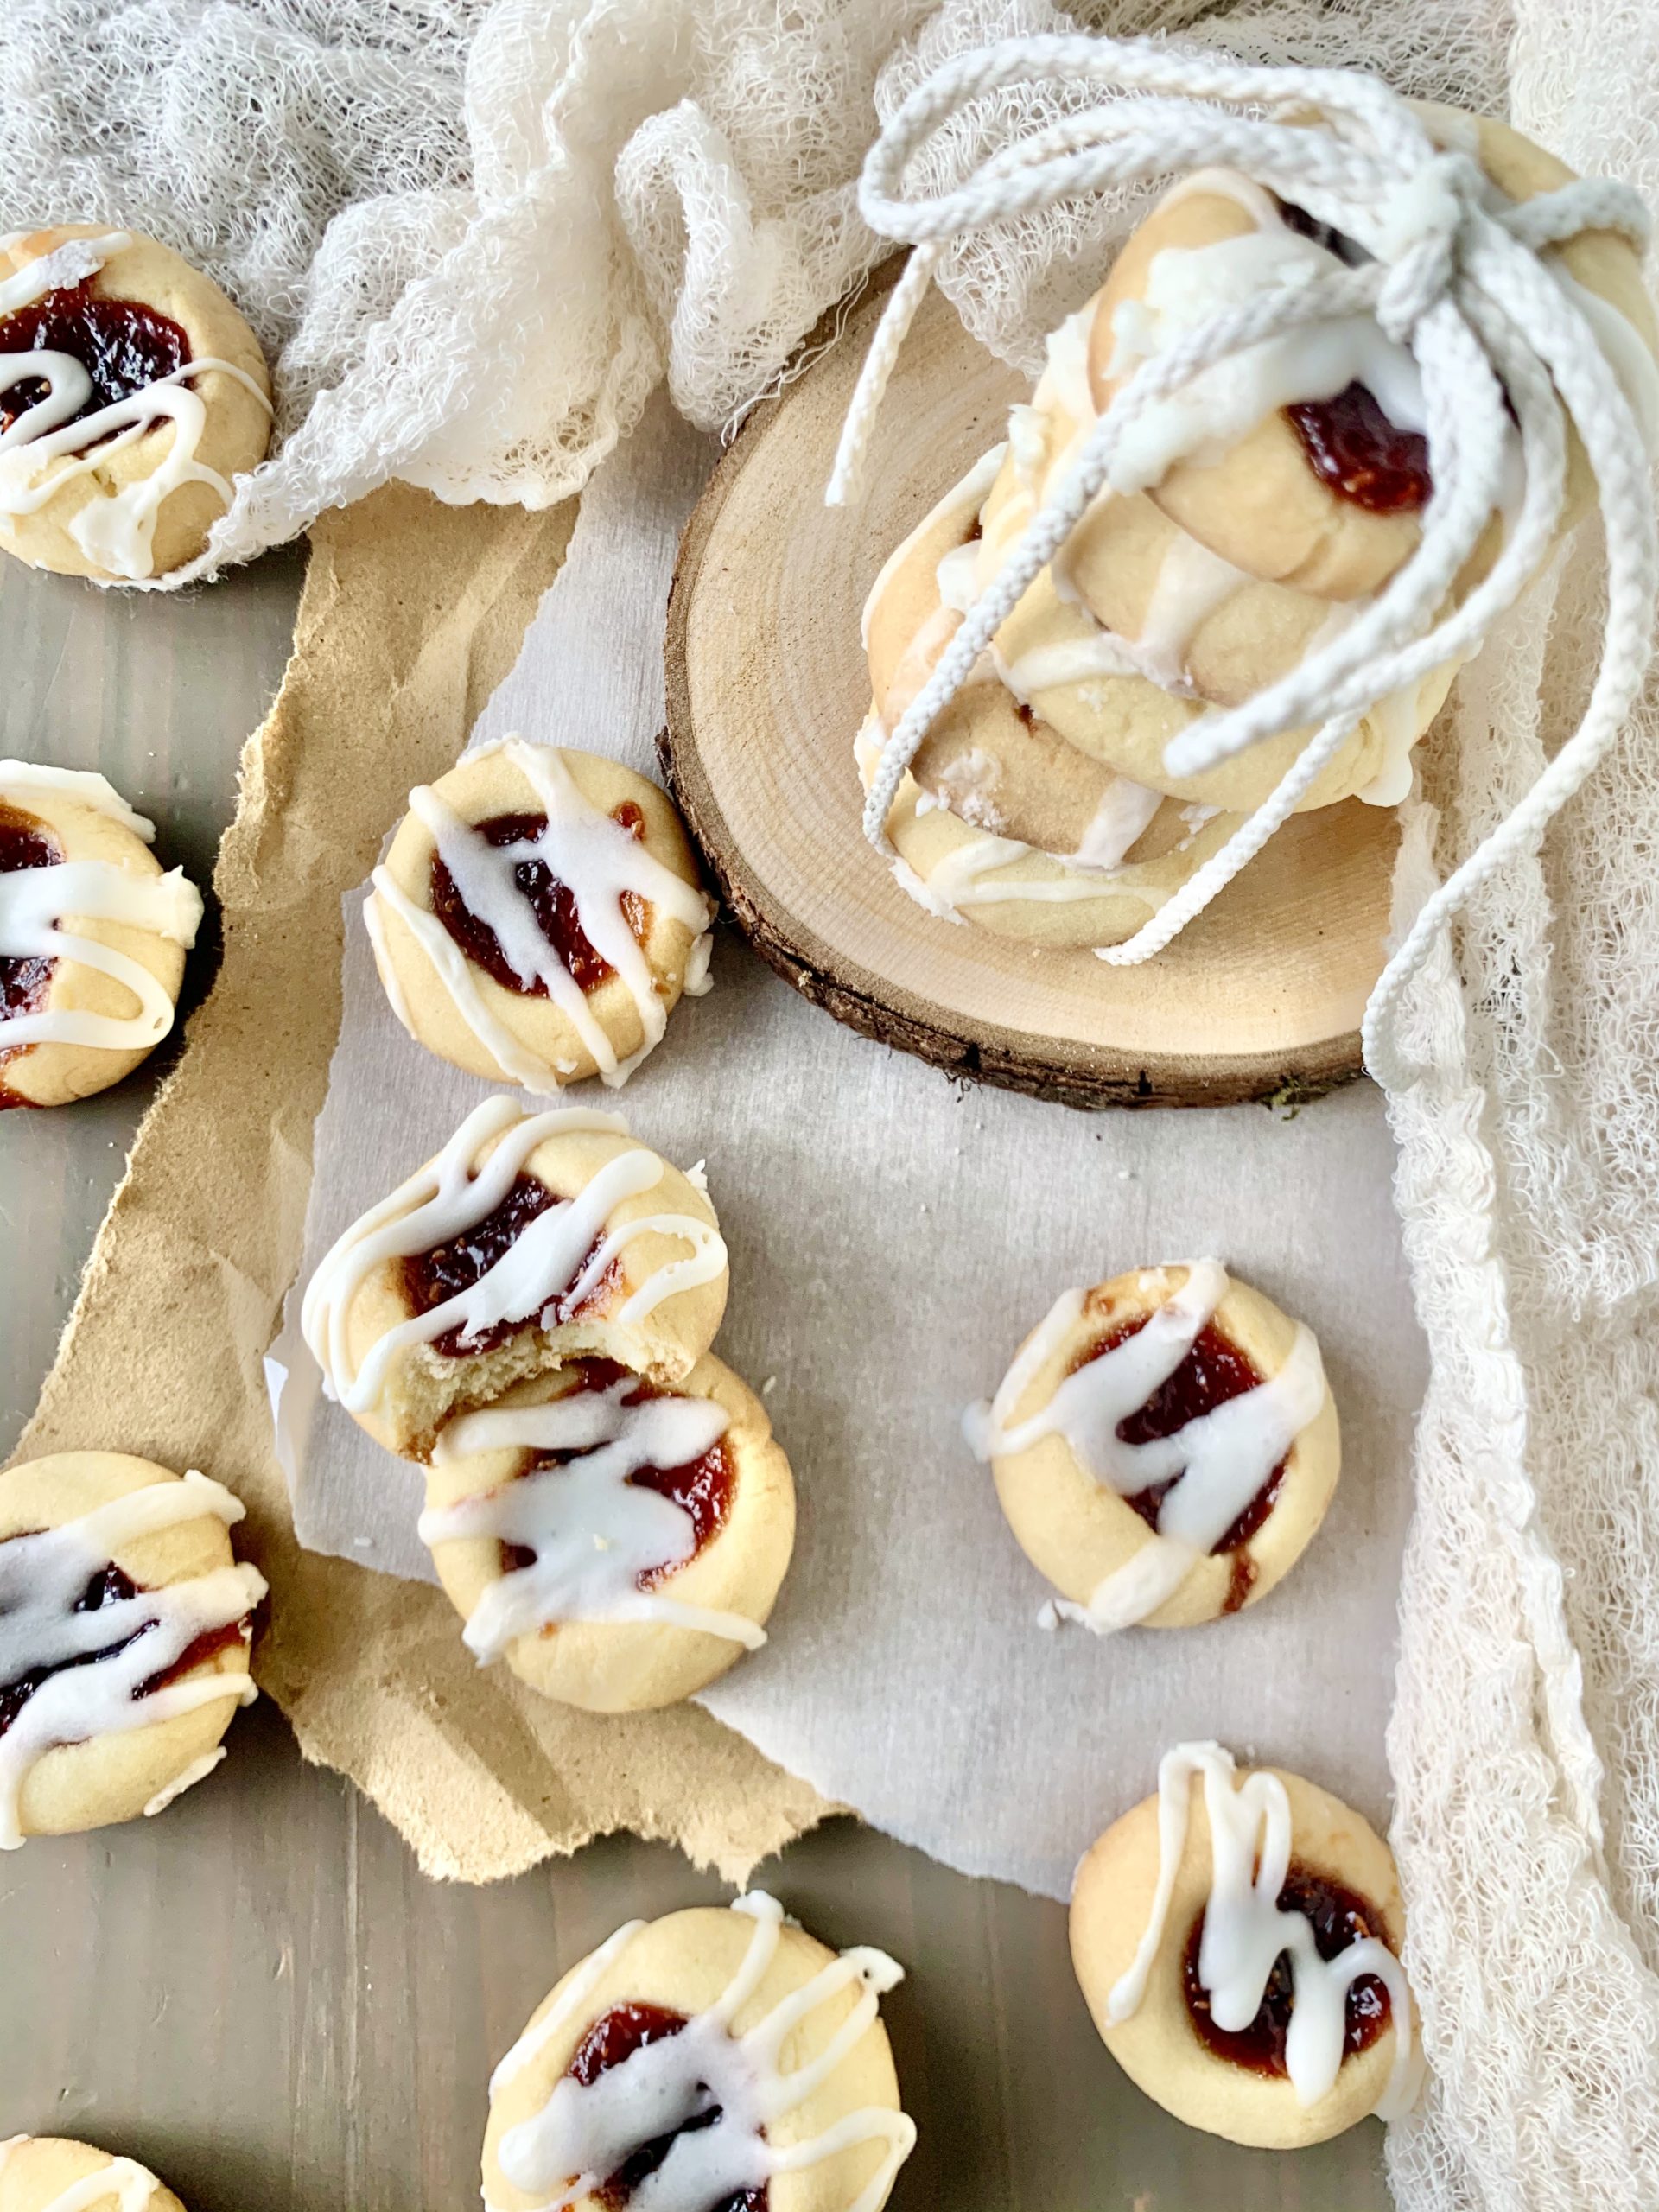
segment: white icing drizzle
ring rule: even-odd
[[[1245,572],[1222,558],[1184,531],[1176,528],[1164,553],[1135,646],[1146,672],[1167,690],[1190,689],[1185,663],[1192,638],[1205,620],[1253,581]]]
[[[970,523],[988,494],[1000,469],[1006,448],[999,443],[979,459],[963,478],[950,488],[887,558],[868,594],[861,616],[861,641],[868,649],[871,614],[895,574],[918,542],[938,524],[950,518]]]
[[[670,1470],[693,1464],[713,1448],[731,1425],[724,1409],[709,1399],[664,1395],[626,1402],[639,1384],[629,1375],[600,1389],[576,1389],[541,1406],[492,1409],[463,1416],[442,1431],[433,1456],[440,1465],[501,1449],[564,1455],[562,1464],[530,1469],[493,1490],[422,1514],[418,1532],[428,1547],[458,1539],[486,1538],[532,1549],[533,1563],[500,1576],[486,1587],[467,1621],[462,1638],[483,1664],[494,1661],[518,1637],[566,1621],[655,1620],[713,1634],[755,1649],[767,1640],[759,1624],[740,1615],[685,1604],[639,1586],[642,1576],[685,1565],[696,1553],[695,1522],[684,1506],[630,1478],[643,1468]]]
[[[1096,414],[1088,366],[1095,310],[1092,300],[1059,324],[1046,340],[1046,367],[1033,394],[1033,406],[1040,411],[1056,406],[1077,425],[1087,425]]]
[[[893,863],[893,877],[912,898],[931,912],[960,919],[962,908],[1016,902],[1059,906],[1111,895],[1113,868],[1103,866],[1088,874],[1092,865],[1077,855],[1055,855],[1019,841],[987,833],[943,856],[925,880],[901,858]],[[1049,861],[1065,873],[1048,880],[1019,880],[1001,874],[1001,871],[1033,860]]]
[[[0,1051],[48,1043],[117,1050],[149,1050],[168,1035],[175,1018],[174,998],[138,960],[73,930],[63,918],[110,921],[153,931],[187,948],[193,944],[204,912],[200,894],[179,868],[157,877],[136,877],[110,860],[65,861],[0,874],[0,957],[72,960],[105,975],[130,992],[138,1004],[131,1015],[118,1016],[50,1006],[0,1019]],[[124,823],[148,842],[154,826],[131,810],[100,775],[0,761],[0,798],[28,814],[30,794],[55,791]],[[56,842],[58,834],[42,819],[41,834]]]
[[[181,1481],[149,1484],[53,1529],[0,1541],[0,1689],[42,1667],[59,1667],[32,1693],[0,1739],[0,1849],[22,1843],[18,1801],[29,1770],[51,1748],[162,1721],[227,1697],[249,1703],[256,1694],[245,1668],[182,1681],[139,1695],[142,1686],[175,1663],[199,1637],[244,1620],[264,1594],[266,1584],[251,1565],[232,1565],[77,1612],[75,1602],[123,1547],[145,1535],[211,1516],[231,1526],[245,1516],[241,1503],[224,1487],[192,1470]],[[77,1665],[87,1653],[109,1655]]]
[[[896,722],[926,682],[940,656],[960,626],[960,615],[950,607],[942,604],[932,608],[910,639],[895,664],[880,702],[883,721],[891,728]],[[979,667],[985,665],[986,655],[980,656]]]
[[[492,2072],[489,2088],[493,2100],[512,2079],[523,2071],[585,2005],[613,1962],[648,1923],[643,1920],[633,1920],[621,1927],[574,1970],[557,1999],[539,2018],[531,2023]]]
[[[551,1136],[582,1129],[627,1134],[620,1117],[569,1108],[526,1116],[514,1100],[498,1095],[469,1114],[437,1156],[343,1233],[319,1265],[302,1302],[302,1328],[331,1395],[355,1414],[380,1405],[391,1364],[401,1353],[458,1328],[465,1339],[505,1321],[557,1325],[549,1316],[571,1313],[599,1282],[619,1254],[642,1235],[654,1231],[686,1243],[690,1254],[654,1268],[613,1318],[624,1330],[642,1322],[664,1299],[717,1278],[726,1265],[726,1249],[717,1230],[689,1214],[655,1214],[610,1226],[610,1214],[623,1200],[657,1185],[665,1171],[662,1160],[642,1146],[632,1146],[598,1170],[575,1199],[557,1200],[527,1224],[507,1251],[468,1288],[386,1331],[356,1368],[347,1345],[347,1319],[356,1293],[384,1262],[423,1254],[475,1226],[499,1206],[536,1147]],[[485,1143],[501,1138],[481,1166],[475,1163]]]
[[[944,554],[937,566],[937,580],[942,607],[960,616],[969,613],[977,594],[977,572],[981,541],[969,539]]]
[[[1188,1262],[1185,1281],[1133,1335],[1063,1378],[1045,1406],[1020,1421],[1014,1410],[1041,1370],[1079,1327],[1085,1312],[1085,1291],[1065,1293],[1021,1349],[992,1401],[969,1407],[963,1417],[964,1437],[976,1457],[986,1463],[1023,1452],[1048,1435],[1062,1436],[1084,1471],[1125,1499],[1167,1482],[1150,1540],[1095,1588],[1086,1605],[1058,1599],[1045,1610],[1104,1634],[1135,1624],[1169,1598],[1244,1511],[1324,1403],[1325,1383],[1316,1340],[1300,1323],[1288,1357],[1276,1374],[1197,1418],[1166,1438],[1131,1445],[1116,1433],[1181,1365],[1227,1294],[1230,1278],[1218,1262]]]
[[[1127,428],[1113,464],[1111,484],[1121,492],[1141,491],[1160,481],[1177,461],[1191,458],[1205,463],[1218,459],[1259,421],[1294,403],[1332,398],[1355,380],[1367,386],[1393,423],[1421,433],[1426,422],[1420,373],[1408,349],[1386,338],[1373,315],[1363,314],[1304,326],[1248,348],[1205,371],[1181,391],[1146,406]],[[1301,288],[1343,268],[1336,254],[1287,225],[1271,196],[1243,175],[1207,168],[1187,179],[1171,197],[1221,192],[1250,213],[1255,230],[1205,245],[1163,248],[1148,264],[1141,298],[1120,302],[1114,312],[1111,378],[1120,380],[1226,308],[1245,305],[1264,289]]]
[[[131,244],[130,233],[113,232],[98,236],[69,238],[43,256],[36,256],[0,282],[0,315],[16,312],[54,290],[76,287],[97,274],[110,257]],[[8,255],[23,242],[28,232],[13,232],[0,239],[0,255]]]
[[[1385,2120],[1402,2117],[1414,2101],[1417,2076],[1409,1995],[1403,1971],[1391,1950],[1376,1936],[1359,1938],[1326,1961],[1319,1957],[1312,1923],[1304,1914],[1281,1910],[1277,1902],[1289,1869],[1294,1840],[1288,1797],[1277,1775],[1255,1770],[1238,1782],[1232,1756],[1214,1742],[1177,1745],[1163,1756],[1159,1774],[1160,1875],[1151,1915],[1131,1965],[1109,1993],[1107,2019],[1116,2025],[1135,2015],[1164,1938],[1173,1889],[1186,1844],[1191,1781],[1201,1777],[1211,1838],[1211,1872],[1198,1961],[1198,1979],[1209,1997],[1211,2017],[1224,2032],[1242,2032],[1255,2020],[1277,1958],[1288,1955],[1294,1991],[1286,2050],[1286,2069],[1300,2105],[1313,2106],[1332,2088],[1344,2056],[1346,1995],[1356,1980],[1374,1975],[1388,1991],[1395,2041],[1389,2076],[1374,2111]]]
[[[156,834],[154,823],[133,809],[105,777],[98,772],[68,769],[12,759],[0,760],[0,796],[28,810],[27,801],[32,793],[56,795],[113,819],[145,843],[153,843]]]
[[[620,1087],[664,1034],[668,1010],[620,901],[630,893],[682,923],[701,943],[714,917],[707,897],[655,858],[631,832],[585,798],[558,750],[514,736],[482,749],[478,757],[501,752],[529,783],[547,824],[536,838],[495,848],[454,811],[434,787],[419,786],[410,794],[410,809],[426,827],[465,906],[494,934],[505,960],[527,989],[537,984],[569,1021],[607,1086]],[[470,1029],[512,1079],[533,1090],[556,1094],[573,1065],[556,1066],[534,1055],[487,1006],[471,963],[435,914],[408,897],[383,865],[373,871],[373,888],[416,938]],[[573,896],[579,929],[626,988],[639,1017],[643,1042],[629,1058],[620,1060],[580,985],[543,932],[531,906],[514,880],[516,868],[539,860]],[[383,928],[371,902],[367,914],[384,976],[390,975]],[[405,1027],[411,1027],[403,994],[389,984],[393,1007]],[[707,951],[700,957],[696,995],[707,988]]]
[[[1022,704],[1030,705],[1037,694],[1048,690],[1086,685],[1101,678],[1145,675],[1136,644],[1093,620],[1087,633],[1030,648],[1010,663],[994,647],[999,673],[1014,697]]]
[[[1094,613],[1077,586],[1070,561],[1076,537],[1053,556],[1048,571],[1058,597],[1074,608],[1086,626],[1084,633],[1028,649],[1011,662],[996,652],[997,671],[1016,698],[1027,704],[1041,690],[1085,683],[1104,676],[1141,677],[1174,696],[1196,696],[1187,665],[1192,639],[1206,618],[1254,580],[1173,524],[1136,638],[1109,630]],[[1091,504],[1090,515],[1114,495],[1107,490]],[[995,549],[997,558],[1007,532],[999,528]],[[1023,526],[1029,512],[1016,518]]]
[[[1127,855],[1148,827],[1162,805],[1162,795],[1118,776],[1109,784],[1072,857],[1077,866],[1110,872],[1124,865]]]
[[[1382,741],[1382,758],[1372,779],[1353,795],[1363,804],[1380,806],[1398,805],[1410,792],[1414,772],[1413,753],[1424,726],[1420,709],[1421,693],[1435,681],[1432,677],[1422,683],[1382,696],[1367,709],[1363,720]],[[1329,645],[1372,604],[1369,595],[1332,603],[1325,616],[1303,647],[1303,658],[1311,659]]]
[[[39,2212],[91,2212],[91,2208],[102,2206],[107,2198],[115,2197],[118,2212],[148,2212],[162,2187],[155,2176],[130,2158],[118,2156],[94,2171],[73,2183],[39,2208]],[[35,2139],[20,2135],[0,2143],[0,2171],[3,2170],[12,2152]]]
[[[702,997],[713,989],[714,981],[711,968],[714,942],[712,922],[694,940],[687,953],[683,973],[682,988],[683,996]]]
[[[1396,805],[1409,795],[1414,775],[1413,752],[1420,732],[1419,686],[1414,686],[1382,696],[1368,709],[1366,719],[1382,739],[1383,758],[1375,776],[1356,796],[1366,804],[1381,806]]]
[[[1018,507],[1023,514],[1027,512],[1047,467],[1046,436],[1044,418],[1034,401],[1031,404],[1015,403],[1009,410],[1007,451],[1013,466],[1015,481],[1024,497],[1020,500],[1007,503]]]
[[[0,874],[0,955],[71,959],[99,971],[130,990],[138,1001],[137,1012],[124,1017],[51,1007],[0,1019],[0,1050],[47,1042],[110,1049],[150,1049],[168,1035],[175,1014],[173,997],[145,967],[130,955],[59,926],[62,912],[148,929],[187,948],[192,944],[203,912],[200,893],[178,868],[156,878],[134,878],[108,861],[67,861]]]
[[[22,518],[41,510],[69,480],[104,467],[113,455],[166,420],[174,424],[171,442],[147,475],[90,502],[68,522],[68,534],[87,559],[116,578],[142,582],[154,574],[153,543],[156,519],[166,499],[188,484],[206,484],[229,506],[233,493],[228,480],[195,459],[207,420],[206,404],[188,383],[211,370],[238,380],[270,413],[270,403],[258,382],[237,365],[213,357],[198,358],[80,421],[72,420],[92,393],[92,377],[74,355],[48,349],[0,353],[0,393],[34,379],[45,383],[48,391],[0,434],[0,514]],[[27,306],[66,283],[81,283],[131,241],[126,233],[111,233],[98,239],[73,240],[28,264],[0,285],[0,313]]]
[[[847,2212],[875,2212],[916,2139],[913,2123],[904,2113],[873,2106],[849,2113],[817,2135],[780,2148],[761,2131],[812,2097],[834,2075],[877,2018],[878,1999],[902,1979],[902,1969],[882,1952],[865,1946],[844,1952],[739,2037],[731,2024],[760,1985],[777,1950],[783,1916],[776,1899],[755,1891],[730,1907],[755,1923],[742,1962],[719,1999],[675,2034],[645,2045],[586,2085],[562,2075],[538,2113],[505,2131],[497,2152],[501,2171],[514,2187],[543,2200],[539,2212],[564,2212],[597,2189],[644,2145],[718,2107],[721,2118],[676,2139],[658,2169],[632,2193],[632,2212],[706,2212],[709,2205],[865,2143],[885,2145],[880,2165]],[[588,2004],[603,1977],[645,1927],[637,1921],[620,1929],[577,1974],[557,2004],[508,2052],[492,2081],[493,2094],[512,2080]],[[786,2074],[779,2066],[783,2047],[798,2025],[838,1992],[856,1984],[860,1999],[817,2057]]]

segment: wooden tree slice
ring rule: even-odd
[[[935,918],[907,897],[860,831],[862,794],[851,744],[870,701],[859,614],[884,558],[978,455],[998,440],[1023,382],[967,335],[948,303],[934,295],[911,334],[877,422],[864,501],[853,510],[827,510],[822,499],[846,406],[887,286],[880,277],[850,315],[843,339],[752,416],[717,469],[683,536],[669,613],[664,766],[673,791],[736,918],[762,956],[799,989],[849,1027],[957,1073],[1078,1105],[1217,1103],[1315,1095],[1360,1072],[1359,1015],[1382,965],[1397,829],[1393,813],[1352,802],[1294,818],[1201,918],[1150,963],[1119,970],[1084,951],[1045,952]]]

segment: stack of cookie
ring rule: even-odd
[[[1126,422],[1105,487],[1015,604],[969,678],[931,725],[895,794],[887,826],[903,887],[932,910],[1037,945],[1110,947],[1134,934],[1266,803],[1313,733],[1290,729],[1198,774],[1170,772],[1169,745],[1200,717],[1236,708],[1300,668],[1353,622],[1415,550],[1431,487],[1421,380],[1414,359],[1366,314],[1273,338],[1221,362]],[[1268,289],[1313,280],[1364,257],[1352,243],[1236,172],[1211,168],[1177,185],[1131,237],[1095,298],[1053,334],[1032,402],[1012,410],[1007,437],[946,495],[882,568],[865,610],[865,635],[874,701],[856,748],[867,791],[886,740],[937,666],[967,610],[990,587],[1128,378],[1213,316]],[[1354,799],[1389,807],[1410,790],[1413,748],[1444,702],[1455,670],[1446,664],[1371,708],[1300,797],[1299,812]],[[1634,399],[1653,397],[1654,324],[1630,247],[1611,232],[1572,238],[1549,255]],[[1565,181],[1563,167],[1501,125],[1480,123],[1478,151],[1497,196],[1521,200]],[[1495,521],[1454,587],[1459,599],[1488,569],[1502,536]],[[1582,505],[1582,454],[1573,453],[1567,524]]]

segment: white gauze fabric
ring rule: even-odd
[[[1659,2202],[1659,915],[1651,859],[1659,824],[1659,692],[1653,673],[1617,753],[1553,827],[1539,860],[1511,864],[1471,899],[1456,938],[1410,988],[1398,1033],[1418,1076],[1389,1101],[1400,1158],[1395,1192],[1433,1371],[1416,1453],[1417,1500],[1402,1582],[1401,1662],[1389,1746],[1397,1794],[1394,1841],[1411,1905],[1408,1955],[1436,2077],[1423,2120],[1389,2133],[1391,2177],[1404,2204],[1574,2212],[1589,2204]],[[1396,909],[1408,920],[1442,872],[1509,811],[1578,714],[1601,617],[1599,563],[1569,556],[1458,681],[1452,776],[1410,811]],[[1622,175],[1653,204],[1659,193],[1659,99],[1650,29],[1598,0],[1519,0],[1510,60],[1511,119],[1578,168]]]
[[[271,459],[243,480],[202,560],[160,581],[169,588],[296,536],[320,512],[399,477],[451,499],[550,504],[574,493],[626,431],[665,372],[677,405],[700,426],[719,428],[781,367],[801,337],[882,250],[856,215],[853,186],[872,125],[874,76],[895,41],[926,13],[925,0],[13,0],[0,14],[0,166],[9,228],[80,218],[149,231],[207,270],[245,311],[275,364],[278,435]]]
[[[874,125],[939,59],[992,38],[1070,26],[1037,0],[948,0],[911,51],[895,50],[926,10],[880,0],[13,0],[0,16],[0,151],[10,225],[83,217],[151,229],[220,278],[277,359],[280,444],[217,533],[207,565],[243,558],[394,475],[455,498],[551,501],[579,486],[662,379],[697,423],[722,425],[779,372],[798,338],[877,252],[852,201],[859,158]],[[1659,1184],[1658,700],[1651,691],[1619,754],[1554,825],[1537,861],[1515,861],[1483,889],[1400,1010],[1399,1043],[1414,1073],[1391,1100],[1404,1237],[1434,1368],[1420,1433],[1391,1748],[1413,1974],[1434,2075],[1421,2116],[1389,2132],[1395,2192],[1410,2212],[1556,2212],[1659,2202],[1659,1379],[1653,1195]],[[1256,60],[1370,67],[1402,90],[1507,113],[1578,167],[1659,193],[1659,99],[1648,19],[1624,0],[1304,0],[1229,13],[1127,0],[1084,19],[1115,32],[1171,27]],[[1594,564],[1570,559],[1459,680],[1452,766],[1409,811],[1400,918],[1510,806],[1570,721],[1596,620]],[[1028,365],[1041,330],[1083,297],[1130,210],[1102,204],[1008,226],[952,250],[941,279],[977,334]],[[1001,94],[964,117],[928,157],[943,171],[1063,111],[1054,94]]]

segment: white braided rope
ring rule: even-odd
[[[1383,698],[1471,654],[1543,566],[1560,520],[1565,486],[1564,404],[1589,458],[1606,528],[1609,604],[1598,677],[1581,724],[1523,801],[1427,901],[1385,969],[1367,1010],[1366,1061],[1385,1083],[1406,1079],[1385,1032],[1402,989],[1472,887],[1537,840],[1615,739],[1648,662],[1659,565],[1642,438],[1630,407],[1581,310],[1535,253],[1589,227],[1645,238],[1646,213],[1632,193],[1611,181],[1583,180],[1493,214],[1483,172],[1468,156],[1437,149],[1409,105],[1377,80],[1341,71],[1261,68],[1151,41],[1071,36],[1014,40],[953,59],[914,91],[869,149],[860,185],[860,210],[874,230],[917,250],[887,306],[847,416],[828,497],[853,497],[872,424],[904,339],[947,244],[971,231],[1109,187],[1213,164],[1233,168],[1357,240],[1371,262],[1222,312],[1143,364],[1116,394],[887,740],[866,800],[864,833],[882,851],[896,791],[923,739],[1030,583],[1102,487],[1143,489],[1123,459],[1127,433],[1143,410],[1247,347],[1306,324],[1368,312],[1414,356],[1422,376],[1432,486],[1416,550],[1363,613],[1322,651],[1236,709],[1201,716],[1169,743],[1170,772],[1194,776],[1272,736],[1313,724],[1316,732],[1268,799],[1139,933],[1099,957],[1132,965],[1164,949],[1280,827],[1362,715]],[[965,104],[997,88],[1046,80],[1100,85],[1103,103],[994,155],[956,188],[927,200],[906,197],[903,179],[918,149]],[[1519,431],[1525,493],[1491,570],[1451,614],[1440,610],[1501,500],[1512,406]]]

